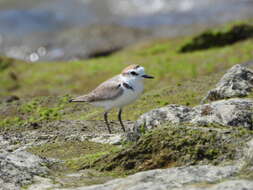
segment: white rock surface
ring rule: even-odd
[[[5,190],[15,190],[20,188],[21,186],[29,184],[33,181],[33,177],[37,175],[43,175],[47,174],[48,170],[48,168],[44,166],[48,161],[25,151],[17,151],[13,152],[2,152],[0,155],[0,187],[4,189]]]
[[[214,182],[230,176],[236,173],[237,168],[233,166],[228,166],[222,167],[207,165],[200,166],[194,166],[182,167],[166,169],[160,169],[147,171],[138,173],[124,178],[113,180],[101,185],[95,185],[86,187],[72,188],[68,188],[64,189],[56,188],[53,190],[145,190],[167,190],[173,188],[181,187],[187,184],[192,184],[200,182]]]
[[[253,181],[243,180],[231,180],[227,181],[212,185],[210,184],[206,185],[202,185],[202,187],[198,187],[201,185],[192,185],[181,188],[174,188],[171,190],[253,190]]]
[[[248,95],[252,90],[253,86],[253,71],[239,64],[234,66],[226,72],[226,73],[217,84],[215,88],[209,91],[207,95],[202,101],[203,102],[210,100],[210,101],[228,98],[237,97],[244,97]]]
[[[197,106],[192,108],[184,106],[178,105],[168,105],[168,106],[152,110],[140,116],[140,117],[135,124],[134,130],[138,133],[145,128],[145,130],[149,130],[168,122],[173,123],[190,123],[198,125],[218,124],[220,125],[237,127],[235,126],[243,126],[247,128],[252,128],[253,126],[252,118],[253,112],[253,101],[250,99],[244,99],[234,98],[236,99],[222,100],[216,101],[211,103]]]
[[[96,136],[98,137],[94,137],[88,140],[90,141],[98,143],[109,144],[116,145],[120,145],[122,142],[124,138],[124,135],[122,134],[102,134],[100,135]]]

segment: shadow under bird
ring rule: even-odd
[[[145,78],[149,79],[153,79],[155,77],[145,74],[145,70],[144,67],[137,65],[130,65],[124,69],[120,74],[110,79],[109,79],[102,83],[96,88],[88,94],[71,99],[70,102],[86,102],[91,104],[95,106],[102,107],[105,109],[104,115],[104,119],[109,132],[111,133],[110,125],[108,121],[108,112],[113,108],[118,108],[119,110],[118,115],[118,119],[124,132],[125,132],[125,128],[121,116],[123,107],[135,101],[142,93],[144,88],[143,79]]]

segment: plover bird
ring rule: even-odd
[[[111,132],[110,126],[108,120],[108,112],[113,108],[118,108],[119,110],[118,115],[118,119],[123,130],[125,133],[125,128],[121,116],[123,107],[135,101],[142,93],[144,88],[143,81],[144,77],[145,78],[151,79],[155,77],[145,74],[145,71],[143,67],[138,65],[130,65],[123,70],[120,74],[102,83],[96,88],[88,94],[71,99],[70,102],[86,102],[99,107],[104,107],[105,110],[104,115],[104,119],[109,132],[110,134]]]

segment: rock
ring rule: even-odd
[[[107,134],[103,135],[100,135],[96,137],[91,138],[90,141],[98,143],[108,144],[117,145],[121,144],[124,138],[124,135],[120,134]]]
[[[242,160],[241,158],[238,162],[238,166],[242,169],[242,173],[247,175],[247,173],[252,175],[250,176],[253,176],[252,173],[253,175],[253,139],[251,139],[246,145],[243,150],[243,155]]]
[[[134,129],[140,132],[143,130],[149,130],[154,128],[166,122],[176,123],[180,123],[189,121],[190,119],[190,113],[194,112],[192,111],[194,110],[190,108],[185,106],[177,105],[168,105],[168,106],[152,110],[140,116],[138,120],[136,121]]]
[[[209,104],[201,105],[194,107],[193,110],[195,111],[196,115],[190,122],[194,124],[203,125],[213,124],[217,124],[225,126],[233,126],[231,127],[241,126],[247,128],[252,129],[253,124],[252,121],[252,115],[253,101],[250,99],[231,99],[229,100],[222,100],[214,102]]]
[[[34,175],[44,175],[48,173],[48,169],[45,165],[50,161],[41,158],[25,151],[16,151],[14,152],[1,152],[0,157],[0,187],[7,190],[19,189],[19,187],[32,183]]]
[[[199,184],[191,186],[187,186],[182,188],[176,188],[172,190],[253,190],[253,181],[243,180],[230,180],[228,181],[223,182],[213,185],[208,184],[206,185],[202,185],[202,187],[198,187],[200,186]]]
[[[169,189],[174,190],[235,190],[252,190],[252,181],[244,180],[237,180],[233,178],[240,172],[241,167],[237,164],[233,165],[221,166],[204,165],[188,166],[178,167],[166,169],[159,169],[136,173],[136,174],[124,178],[112,180],[103,184],[90,186],[81,186],[77,187],[67,188],[62,187],[62,184],[54,183],[51,179],[47,178],[35,177],[36,183],[28,187],[29,190],[43,190],[47,189],[56,190],[109,190],[113,189],[126,190],[137,190],[148,189],[165,190]],[[251,151],[253,140],[251,140],[248,144],[244,152],[246,154],[242,157],[248,156],[252,157]],[[71,176],[80,176],[80,174],[68,174]]]
[[[248,128],[253,128],[252,118],[253,102],[251,99],[243,99],[235,98],[237,99],[222,100],[214,102],[207,104],[196,106],[192,108],[184,106],[178,105],[168,105],[168,106],[152,110],[140,116],[140,117],[135,124],[134,130],[138,133],[142,132],[144,130],[149,130],[154,128],[167,122],[174,123],[189,123],[199,125],[219,124],[219,125],[236,127],[237,126],[242,126]]]
[[[221,183],[217,184],[210,188],[206,188],[208,189],[213,190],[253,190],[253,181],[243,180],[230,180],[232,181],[228,181]]]
[[[145,189],[150,190],[165,190],[173,188],[180,187],[187,184],[192,184],[200,182],[207,182],[209,183],[217,181],[227,177],[229,177],[236,173],[237,168],[233,166],[228,166],[222,167],[207,165],[203,165],[201,166],[193,166],[163,169],[152,170],[138,173],[124,178],[113,180],[101,185],[95,185],[87,187],[71,188],[65,189],[61,189],[62,190],[110,190],[114,189],[123,190],[141,190]],[[59,188],[57,188],[53,190],[60,190]]]
[[[217,84],[215,88],[209,91],[207,95],[202,101],[202,103],[206,102],[207,101],[211,101],[228,98],[237,97],[244,97],[248,95],[252,90],[253,86],[253,71],[247,68],[240,65],[236,65],[227,71],[227,72],[221,79]]]
[[[248,162],[252,164],[252,168],[253,166],[253,139],[248,142],[246,147],[244,151],[244,159],[247,163]],[[253,170],[253,168],[251,169]]]
[[[34,178],[34,183],[27,188],[27,190],[46,190],[58,187],[60,186],[60,184],[56,184],[52,179],[36,176]]]

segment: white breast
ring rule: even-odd
[[[134,90],[130,89],[124,88],[124,92],[123,95],[116,100],[118,105],[118,106],[115,107],[122,107],[129,104],[133,102],[137,99],[138,99],[141,94],[142,94],[143,90],[143,85],[141,81],[140,82],[130,83],[128,83],[133,89]]]

